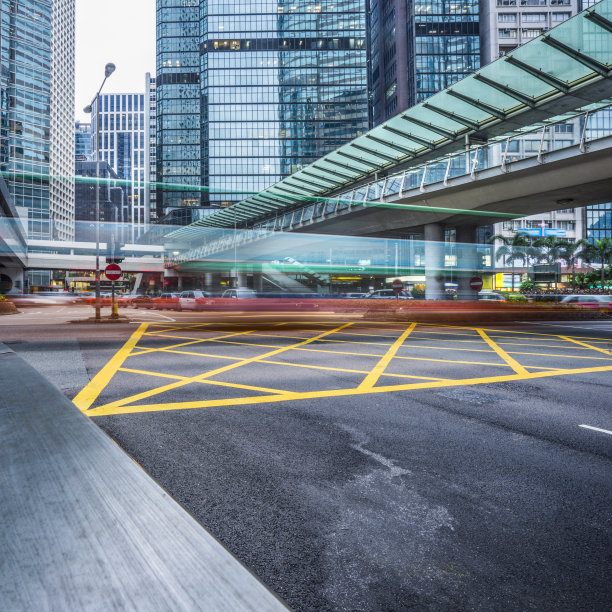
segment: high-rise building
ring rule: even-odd
[[[576,14],[581,9],[579,0],[488,0],[481,3],[481,21],[482,49],[483,63],[488,63],[506,54],[515,48],[529,41]]]
[[[369,0],[369,44],[371,116],[372,126],[377,125],[450,85],[480,67],[479,11],[479,0],[463,0],[454,2],[423,0]]]
[[[489,0],[481,4],[481,43],[484,63],[488,63],[504,55],[568,19],[582,9],[578,0],[494,0]],[[517,231],[523,232],[535,237],[554,235],[573,241],[584,237],[584,208],[567,208],[553,212],[535,215],[503,223],[495,224],[493,233],[509,237]],[[581,130],[581,120],[572,120],[561,124],[556,125],[548,131],[543,140],[543,146],[549,150],[579,141]],[[540,143],[540,134],[534,134],[512,140],[511,148],[507,153],[508,160],[538,150]]]
[[[147,127],[147,132],[145,136],[145,164],[147,171],[145,175],[145,201],[148,203],[149,219],[153,221],[164,213],[158,214],[156,199],[156,188],[155,184],[156,170],[156,79],[150,73],[146,73],[145,80],[145,124]]]
[[[365,8],[362,0],[342,0],[332,3],[293,2],[265,0],[255,4],[248,0],[229,3],[224,0],[167,0],[158,3],[157,77],[158,147],[158,181],[194,186],[193,190],[160,189],[157,203],[166,213],[176,208],[226,205],[267,187],[366,131],[368,123]]]
[[[75,0],[53,0],[52,6],[51,53],[51,104],[50,143],[50,214],[54,224],[55,237],[61,240],[74,239],[75,184],[73,175],[75,150],[74,128],[75,84]]]
[[[147,73],[145,90],[149,93],[118,93],[100,94],[99,105],[95,101],[92,107],[92,149],[95,157],[108,163],[120,179],[127,181],[126,186],[127,196],[122,217],[132,223],[134,239],[146,230],[150,219],[149,212],[148,185],[150,181],[150,147],[149,126],[151,109],[150,102],[150,78]]]
[[[82,123],[78,120],[75,125],[75,159],[78,161],[86,161],[92,153],[91,141],[91,123]]]
[[[72,181],[74,158],[74,0],[13,0],[1,2],[0,8],[0,169],[6,180],[10,195],[19,213],[27,217],[28,235],[32,238],[68,240],[74,236],[74,185]]]

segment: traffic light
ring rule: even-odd
[[[112,264],[112,263],[116,264],[120,264],[124,259],[124,257],[122,256],[107,256],[106,259],[106,263],[108,264]]]

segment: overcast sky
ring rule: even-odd
[[[103,93],[129,93],[144,92],[146,71],[155,76],[155,0],[105,0],[99,3],[92,0],[76,0],[76,119],[88,122],[90,117],[81,110],[91,102],[104,77],[104,68],[107,62],[115,63],[117,68],[114,74],[107,80]]]

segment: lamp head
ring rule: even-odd
[[[114,72],[116,68],[115,64],[111,63],[107,63],[105,67],[105,77],[107,78]]]
[[[88,105],[84,107],[83,110],[84,113],[88,114],[92,113],[92,106],[90,105]]]

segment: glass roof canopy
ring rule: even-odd
[[[554,102],[562,99],[569,102],[561,110],[575,109],[608,97],[612,91],[612,0],[604,0],[599,3],[440,92],[264,190],[194,223],[190,227],[232,227],[236,224],[242,226],[273,215],[300,202],[330,196],[355,184],[420,164],[427,158],[452,152],[464,147],[470,136],[482,140],[505,134],[558,114]],[[588,87],[599,82],[607,85],[592,93],[588,92]]]

